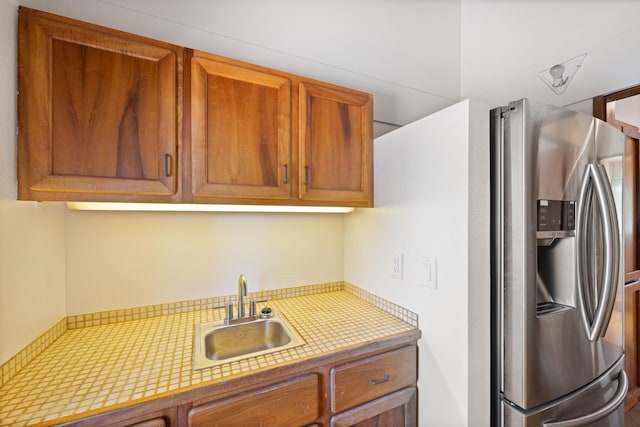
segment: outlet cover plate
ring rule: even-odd
[[[420,284],[422,286],[430,289],[437,290],[437,258],[423,257],[421,259],[421,272],[422,272]]]
[[[391,276],[394,278],[402,280],[403,276],[403,254],[401,253],[394,253],[392,259],[392,269]]]

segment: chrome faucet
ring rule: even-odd
[[[237,318],[240,319],[245,317],[245,299],[247,295],[247,280],[245,276],[241,274],[238,281],[238,298],[237,302],[238,308],[237,313],[238,311]]]
[[[270,307],[264,307],[260,313],[257,312],[257,304],[266,302],[268,299],[252,300],[247,300],[247,280],[245,275],[241,274],[238,280],[237,312],[237,316],[235,319],[234,316],[233,303],[226,303],[226,305],[214,307],[216,309],[225,308],[226,312],[226,316],[223,322],[227,325],[252,321],[252,320],[268,318],[272,316]],[[249,306],[249,311],[248,315],[245,315],[247,302]]]

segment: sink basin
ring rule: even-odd
[[[221,321],[202,323],[195,325],[193,368],[195,370],[216,366],[222,364],[253,357],[304,345],[304,341],[282,316],[275,314],[272,318],[251,320],[240,323],[228,325]]]

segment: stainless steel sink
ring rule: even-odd
[[[196,324],[194,338],[194,346],[193,369],[196,370],[216,366],[222,364],[292,348],[306,344],[299,334],[288,323],[284,318],[276,313],[272,318],[251,320],[229,325],[221,321]]]

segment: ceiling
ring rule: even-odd
[[[640,1],[632,0],[155,0],[16,0],[24,5],[261,65],[363,90],[374,94],[374,116],[377,136],[397,125],[403,125],[464,99],[471,98],[495,106],[524,97],[565,106],[640,83]],[[563,95],[555,95],[537,74],[557,64],[587,53],[586,58]]]

